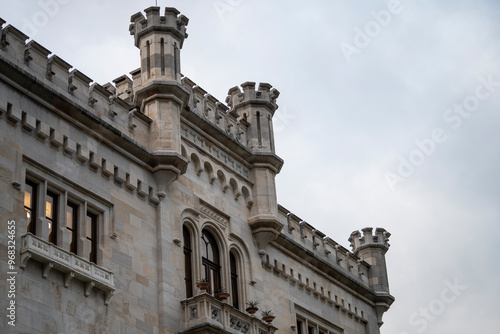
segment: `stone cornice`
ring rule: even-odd
[[[389,306],[395,301],[394,297],[386,293],[377,292],[365,286],[358,281],[351,277],[350,277],[341,271],[317,256],[311,251],[300,245],[285,235],[281,233],[277,237],[273,242],[281,248],[286,249],[297,259],[300,261],[304,261],[318,270],[342,284],[366,299],[374,303],[379,303],[383,302]]]

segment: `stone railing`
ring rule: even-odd
[[[203,293],[194,297],[181,301],[183,308],[183,319],[181,333],[185,334],[206,332],[215,333],[252,334],[273,334],[278,328],[267,324],[255,317],[249,315],[238,310],[226,303],[222,303],[211,295],[206,293]]]
[[[105,303],[107,306],[115,290],[113,279],[113,273],[81,257],[69,252],[30,233],[28,233],[22,237],[22,243],[20,267],[24,269],[29,259],[33,259],[44,264],[42,276],[46,279],[50,270],[54,268],[65,274],[64,283],[65,287],[69,287],[70,281],[75,278],[85,283],[85,288],[84,290],[85,296],[89,296],[93,287],[103,290],[105,294]]]

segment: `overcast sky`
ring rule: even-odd
[[[358,0],[304,1],[225,0],[171,1],[159,0],[158,5],[176,7],[189,18],[188,33],[181,55],[183,73],[223,102],[229,88],[247,81],[269,82],[281,92],[275,120],[277,154],[286,161],[277,179],[278,200],[284,206],[349,249],[347,239],[352,231],[369,226],[386,228],[392,235],[387,260],[391,291],[397,300],[384,317],[383,334],[446,333],[494,333],[500,326],[500,263],[498,256],[500,205],[500,4],[497,0],[411,1],[362,1]],[[16,1],[0,0],[0,16],[99,83],[104,84],[139,67],[139,54],[128,31],[131,15],[152,5],[155,1],[86,1],[64,0]]]

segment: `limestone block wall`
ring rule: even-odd
[[[27,43],[28,37],[11,25],[7,25],[1,30],[2,40],[0,48],[0,57],[12,67],[25,73],[26,78],[24,85],[29,89],[34,89],[38,86],[50,89],[62,98],[69,100],[84,112],[91,114],[110,126],[119,130],[143,146],[147,146],[147,132],[150,121],[147,117],[137,112],[124,94],[120,90],[120,97],[116,95],[116,88],[111,84],[101,86],[83,73],[76,69],[70,64],[33,40]]]
[[[0,152],[1,189],[0,216],[4,219],[14,219],[16,223],[16,246],[18,255],[21,247],[21,236],[26,233],[26,214],[23,207],[24,181],[26,175],[42,180],[62,196],[71,196],[76,200],[85,201],[102,212],[98,235],[99,239],[98,264],[114,273],[115,292],[107,307],[104,302],[104,292],[94,287],[87,298],[84,293],[85,284],[77,279],[72,279],[68,287],[64,286],[65,276],[56,269],[49,270],[47,278],[42,277],[43,265],[35,260],[29,260],[25,269],[19,269],[16,282],[18,290],[16,297],[18,322],[16,329],[32,333],[51,333],[130,332],[138,328],[150,333],[159,332],[156,231],[156,213],[158,202],[154,188],[155,183],[149,171],[128,156],[116,151],[98,131],[83,128],[64,115],[28,97],[22,92],[0,82]],[[6,224],[1,222],[0,247],[6,248]],[[6,262],[2,258],[1,269],[3,273],[7,272]],[[7,300],[3,293],[0,297],[3,308]],[[7,319],[3,318],[0,324],[5,329]]]

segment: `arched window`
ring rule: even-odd
[[[212,234],[206,230],[202,230],[201,247],[202,259],[203,273],[204,277],[210,284],[208,292],[211,293],[220,288],[220,272],[221,270],[219,256],[219,249],[217,245],[216,241]]]
[[[187,227],[183,225],[183,234],[184,250],[185,276],[184,281],[185,279],[186,298],[189,298],[193,296],[192,270],[192,263],[191,259],[192,255],[191,240],[190,233]]]
[[[236,258],[232,251],[231,253],[230,251],[230,260],[231,282],[231,293],[233,305],[234,308],[239,309],[239,303],[238,284],[238,276],[237,269],[238,271]]]

